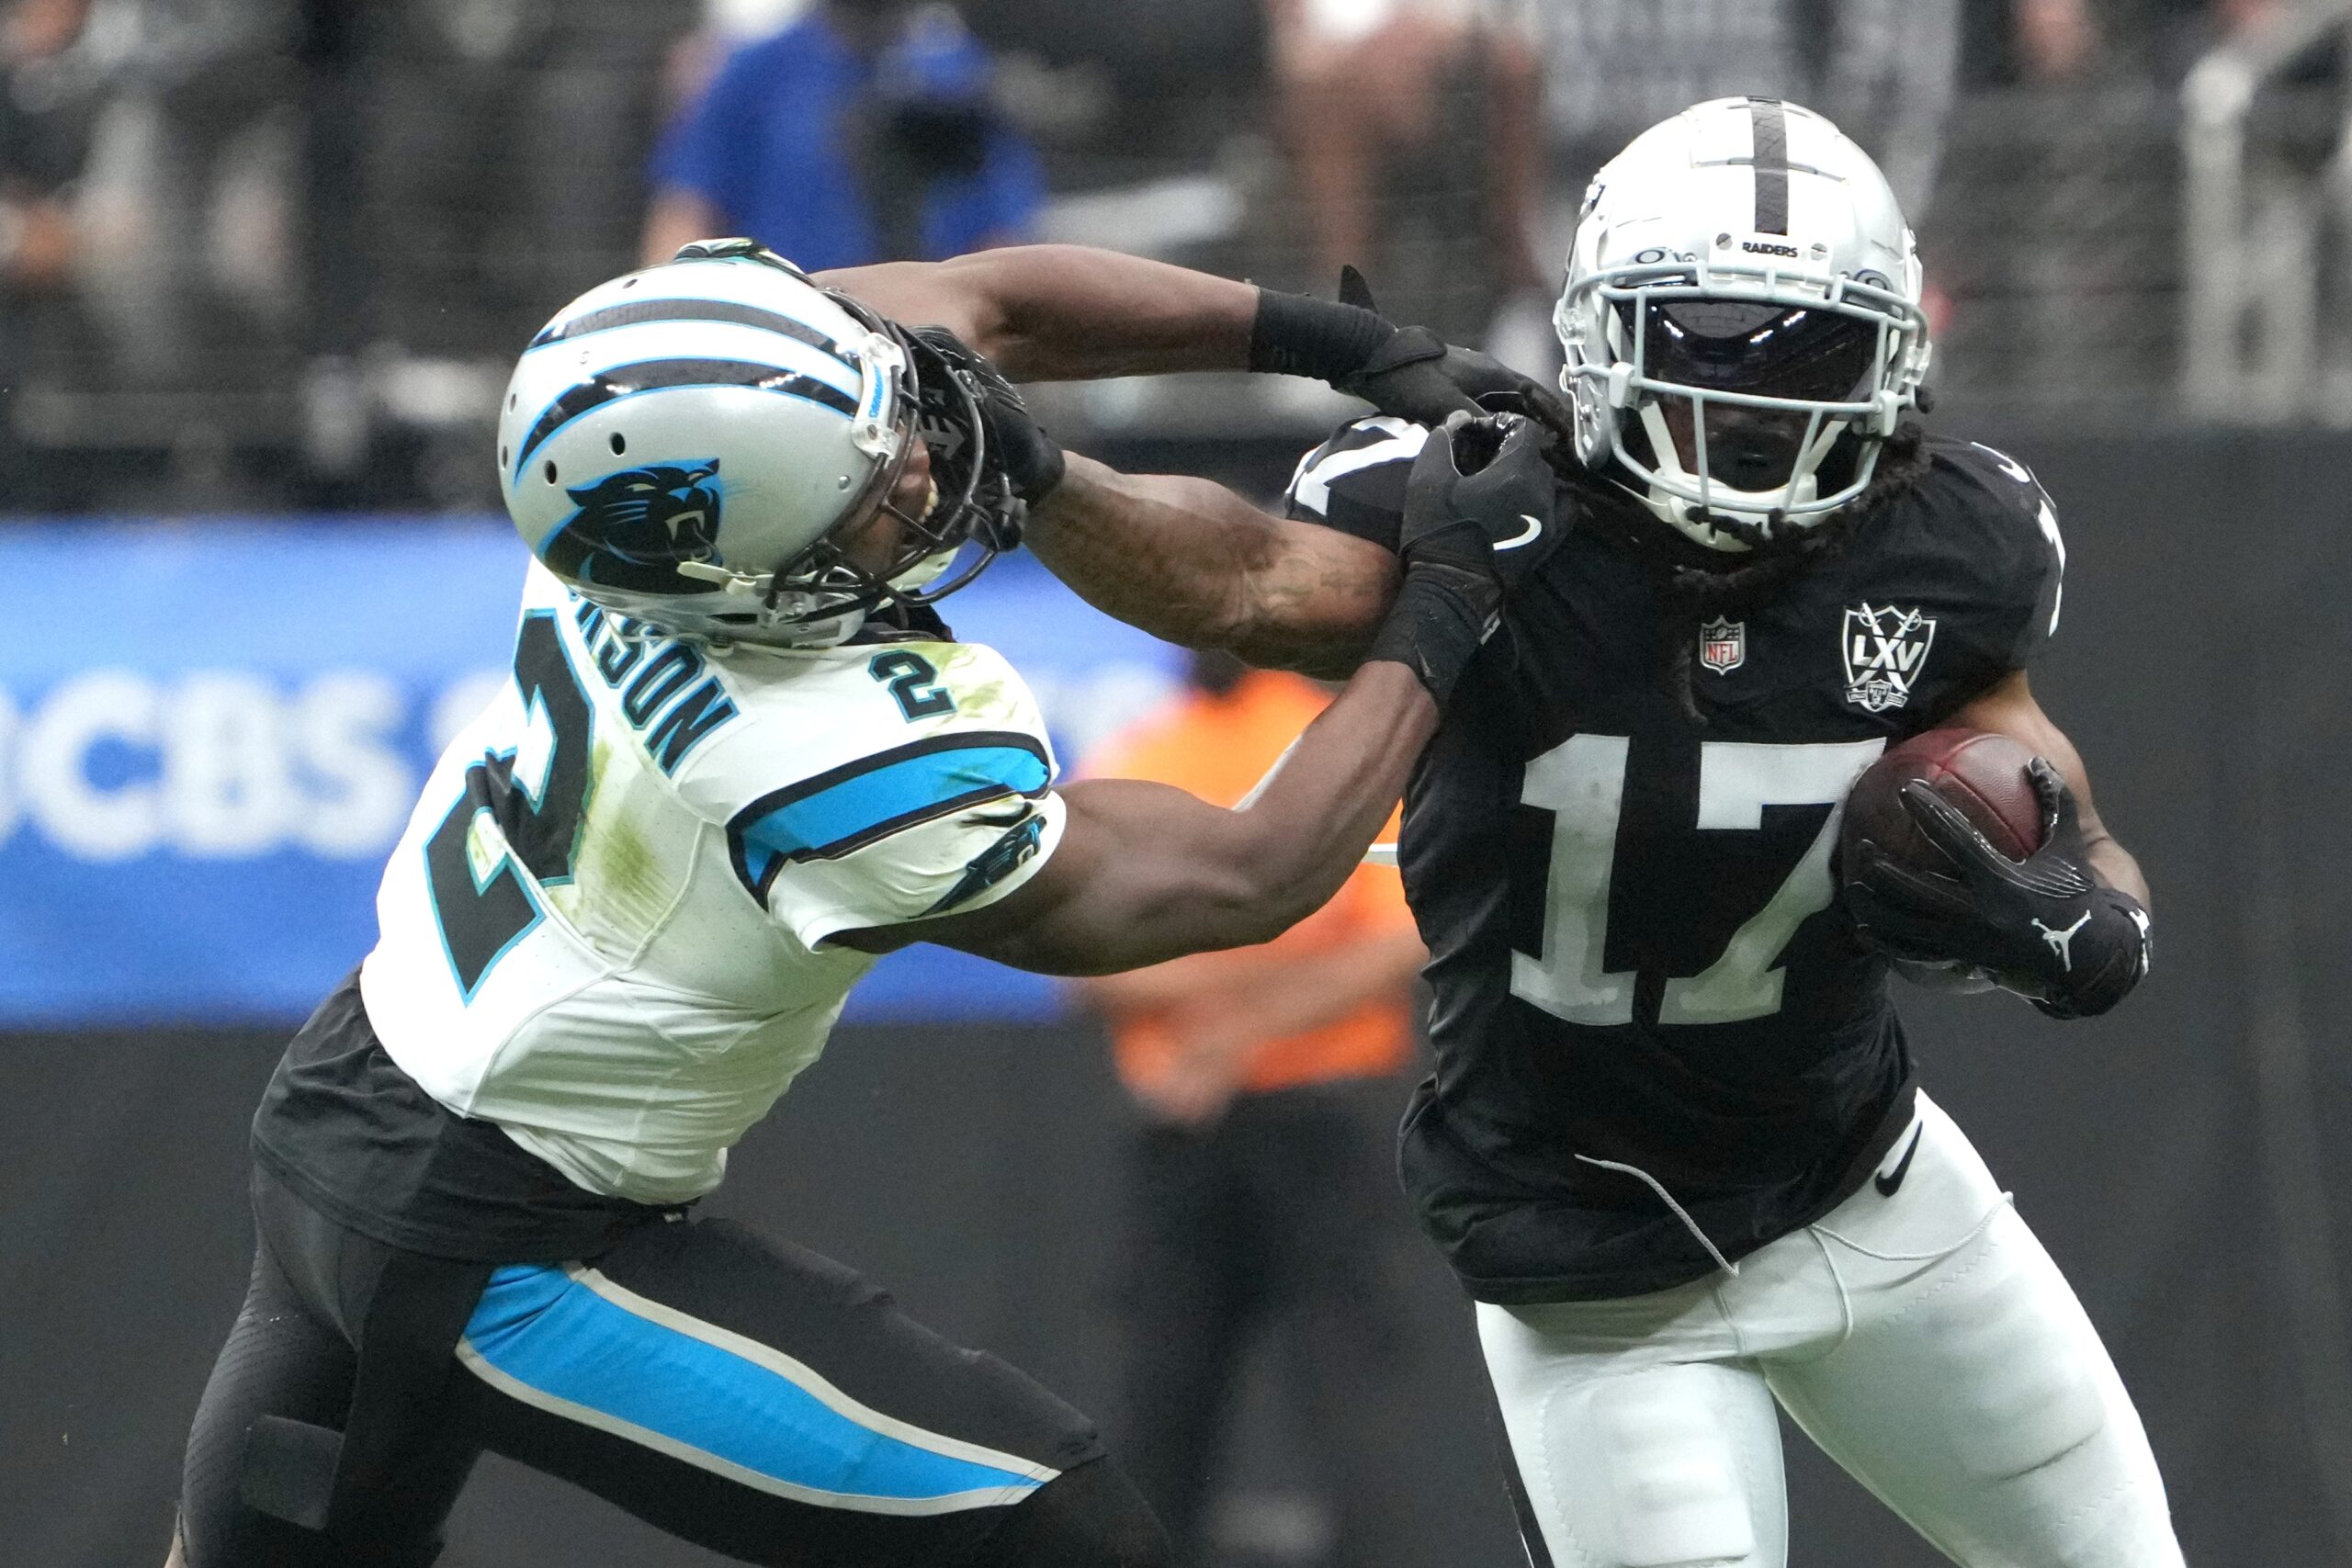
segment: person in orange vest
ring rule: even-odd
[[[1084,998],[1108,1022],[1120,1077],[1143,1114],[1134,1150],[1134,1203],[1122,1265],[1126,1347],[1122,1375],[1123,1458],[1189,1561],[1200,1561],[1209,1482],[1243,1358],[1260,1333],[1283,1334],[1337,1540],[1335,1561],[1350,1568],[1377,1562],[1399,1531],[1385,1527],[1404,1490],[1388,1461],[1394,1427],[1373,1408],[1403,1348],[1387,1243],[1400,1213],[1390,1151],[1393,1102],[1371,1115],[1364,1086],[1395,1079],[1414,1056],[1413,981],[1426,956],[1394,869],[1365,866],[1318,912],[1265,946],[1206,953],[1082,984]],[[1296,675],[1251,671],[1227,654],[1194,654],[1183,693],[1088,761],[1089,773],[1166,782],[1220,806],[1239,804],[1329,700],[1325,690]]]

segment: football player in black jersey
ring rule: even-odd
[[[1774,1403],[1939,1549],[1962,1563],[2162,1568],[2181,1559],[2141,1422],[2076,1298],[1956,1126],[1919,1091],[1886,984],[1891,958],[1982,974],[2062,1018],[2104,1011],[2147,969],[2145,883],[2093,809],[2079,756],[2035,702],[2025,671],[2058,624],[2064,551],[2050,501],[2023,466],[1911,423],[1930,353],[1913,238],[1878,168],[1826,120],[1795,106],[1741,98],[1702,105],[1646,132],[1600,172],[1586,199],[1557,317],[1574,413],[1551,468],[1508,452],[1469,483],[1527,485],[1526,582],[1464,682],[1409,789],[1399,859],[1431,959],[1437,1066],[1405,1117],[1401,1166],[1424,1223],[1471,1292],[1519,1472],[1523,1534],[1537,1563],[1774,1566],[1786,1562],[1785,1504]],[[1401,513],[1446,503],[1458,445],[1401,419],[1355,422],[1302,461],[1282,521],[1208,488],[1136,507],[1132,482],[1080,459],[1033,520],[1031,544],[1088,599],[1167,637],[1328,673],[1351,666],[1384,599]],[[1923,799],[1907,803],[1951,860],[1948,875],[1923,874],[1872,851],[1833,867],[1843,796],[1890,743],[1948,724],[2008,734],[2036,752],[2048,842],[2013,863]],[[1538,536],[1555,492],[1568,536]]]

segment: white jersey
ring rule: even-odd
[[[923,640],[804,650],[741,647],[717,652],[617,622],[533,563],[526,587],[512,682],[440,757],[379,893],[379,940],[361,972],[368,1021],[395,1063],[451,1112],[491,1122],[585,1190],[650,1204],[698,1198],[721,1179],[727,1151],[820,1054],[850,989],[875,960],[826,938],[982,907],[1022,885],[1056,848],[1064,819],[1044,725],[1029,691],[1001,657],[983,646]]]

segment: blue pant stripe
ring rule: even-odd
[[[862,1424],[775,1369],[628,1311],[556,1266],[514,1266],[496,1270],[468,1325],[465,1339],[473,1355],[512,1382],[801,1491],[842,1497],[911,1501],[972,1495],[975,1506],[1034,1488],[1052,1473],[1042,1469],[1024,1473],[934,1451]]]

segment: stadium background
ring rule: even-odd
[[[7,11],[0,155],[0,1524],[8,1561],[101,1568],[161,1561],[185,1424],[245,1273],[243,1127],[288,1026],[366,949],[374,876],[435,747],[502,665],[522,552],[489,509],[486,422],[512,349],[565,297],[633,259],[652,141],[723,27],[774,21],[673,0],[25,0]],[[2104,810],[2143,857],[2160,901],[2160,964],[2145,992],[2113,1019],[2063,1030],[2001,1000],[1907,1001],[1926,1073],[2075,1280],[2138,1395],[2197,1564],[2352,1563],[2352,1274],[2343,1256],[2352,1080],[2344,1034],[2347,616],[2352,313],[2345,309],[2344,39],[2352,7],[2336,0],[1918,0],[1894,9],[1859,0],[1545,0],[1493,13],[1529,45],[1548,90],[1539,231],[1572,205],[1594,137],[1642,96],[1840,87],[1879,28],[1882,90],[1916,109],[1878,125],[1880,155],[1910,182],[1944,324],[1937,424],[2015,451],[2059,498],[2072,556],[2064,629],[2038,685],[2093,762]],[[1049,985],[922,951],[877,972],[826,1060],[749,1142],[718,1203],[860,1265],[945,1331],[999,1350],[1086,1405],[1108,1388],[1118,1097],[1093,1031]],[[1327,286],[1280,124],[1293,92],[1261,0],[1117,4],[1005,0],[968,10],[999,58],[992,103],[1039,146],[1052,193],[1037,228],[1296,287]],[[1493,72],[1445,72],[1425,135],[1383,158],[1375,277],[1393,313],[1534,355],[1543,308],[1487,243]],[[1464,1306],[1398,1207],[1395,1266],[1410,1276],[1420,1331],[1383,1400],[1417,1429],[1415,1561],[1468,1567],[1517,1562]],[[1122,467],[1204,471],[1266,496],[1345,404],[1295,386],[1186,378],[1050,396],[1057,434]],[[1171,652],[1084,611],[1020,560],[955,604],[959,630],[1004,648],[1038,686],[1068,761],[1166,689]],[[452,1564],[707,1562],[550,1483],[493,1464],[460,1506]],[[1315,1563],[1321,1537],[1271,1357],[1223,1490],[1231,1564]],[[1799,1441],[1790,1445],[1799,1560],[1924,1565],[1929,1554]],[[1317,0],[1317,26],[1397,8]],[[1367,1119],[1394,1117],[1395,1085],[1364,1098]]]

